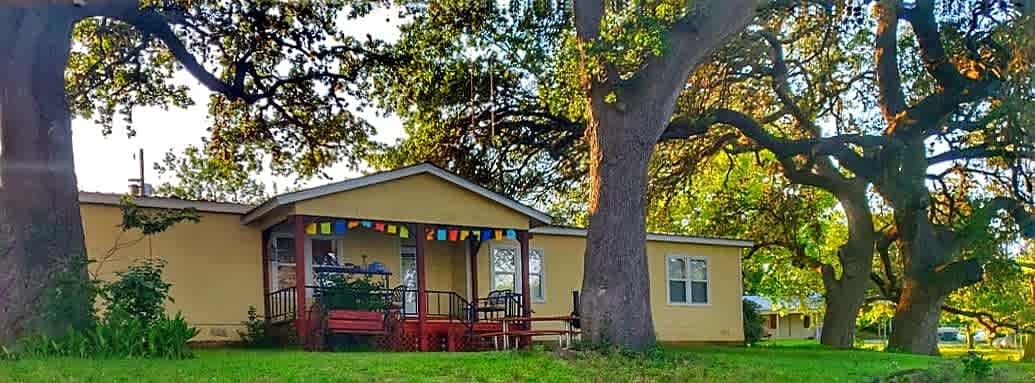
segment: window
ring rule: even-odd
[[[290,237],[274,237],[272,243],[271,260],[273,265],[274,275],[271,281],[271,288],[275,290],[295,286],[296,282],[294,244],[294,238]]]
[[[520,282],[520,256],[516,247],[500,246],[491,248],[490,258],[491,266],[491,290],[510,290],[516,292],[521,291],[522,287]],[[544,251],[540,248],[534,248],[529,250],[529,275],[530,295],[533,302],[545,302],[544,269]]]
[[[531,248],[529,254],[529,274],[530,294],[533,302],[545,302],[544,271],[544,251],[540,248]]]
[[[514,247],[498,246],[500,247],[492,247],[490,259],[491,265],[491,290],[507,290],[516,291],[517,283],[517,249]]]
[[[767,327],[770,329],[776,329],[778,325],[777,323],[778,319],[777,315],[773,314],[769,314],[771,315],[768,315]]]
[[[810,316],[806,315],[802,315],[803,321],[803,327],[806,328],[811,328],[811,320]]]
[[[673,304],[709,304],[709,285],[707,260],[700,257],[678,256],[669,256],[667,264],[668,288],[668,303]]]

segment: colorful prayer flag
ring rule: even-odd
[[[511,229],[507,229],[505,235],[507,239],[516,240],[516,234],[515,230]]]
[[[483,229],[481,233],[481,238],[483,241],[492,239],[492,231],[487,229]]]
[[[361,221],[361,225],[365,228],[372,228],[373,224],[371,221],[363,220],[365,221]]]
[[[437,240],[443,241],[447,239],[447,233],[446,229],[439,229],[437,230],[437,234],[436,236]]]
[[[503,234],[502,230],[495,230],[494,233],[494,238],[492,239],[496,239],[498,240],[503,238]]]
[[[316,223],[311,223],[306,226],[305,230],[306,234],[311,235],[315,235],[316,233],[317,228],[316,227]]]
[[[459,233],[459,238],[461,241],[466,240],[468,236],[471,233],[467,230],[461,230]]]
[[[334,230],[336,234],[344,234],[346,230],[346,222],[341,220],[335,222],[335,226]]]
[[[320,233],[323,234],[331,234],[331,229],[332,227],[331,222],[324,222],[320,223]]]
[[[448,239],[451,241],[456,241],[458,238],[458,231],[455,229],[450,229],[448,232]]]
[[[385,229],[385,223],[381,222],[378,222],[374,224],[374,230],[383,232]]]
[[[426,233],[426,240],[434,240],[435,233],[433,230],[429,229],[425,229]]]
[[[349,221],[348,222],[347,227],[351,229],[351,228],[355,228],[359,226],[361,226],[360,225],[359,221],[351,220]]]
[[[399,229],[399,234],[400,238],[409,238],[409,230],[407,226],[400,226]]]
[[[397,226],[393,224],[388,224],[387,227],[387,233],[392,234],[396,234],[397,232]]]

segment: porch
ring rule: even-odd
[[[530,276],[536,265],[531,261],[528,230],[516,228],[479,227],[379,220],[362,217],[339,217],[291,215],[263,232],[265,315],[274,324],[293,325],[299,341],[310,349],[321,349],[330,334],[372,335],[380,348],[401,351],[452,351],[481,350],[528,343],[535,333],[531,331],[531,292],[541,283]],[[479,264],[486,264],[484,257],[493,254],[491,261],[500,264],[489,273],[490,283],[479,283]]]

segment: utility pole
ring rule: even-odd
[[[140,148],[137,156],[139,167],[139,178],[129,178],[131,194],[140,197],[147,196],[147,192],[145,180],[144,157],[144,152],[143,148]]]

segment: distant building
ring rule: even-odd
[[[817,339],[821,334],[822,323],[820,318],[823,308],[822,299],[817,296],[808,299],[804,304],[796,299],[776,302],[766,297],[750,295],[743,298],[759,305],[759,313],[764,319],[763,327],[769,339]]]

